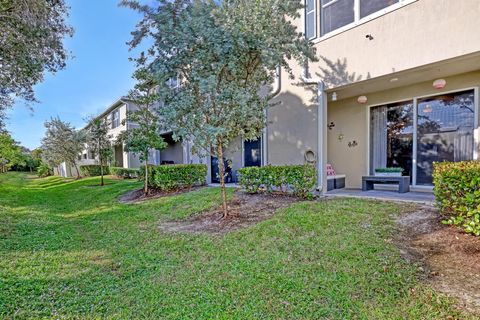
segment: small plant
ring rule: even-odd
[[[377,173],[401,173],[403,172],[403,168],[397,167],[387,167],[383,168],[376,168],[375,171]]]
[[[480,161],[463,161],[465,162],[449,163],[451,162],[434,163],[433,179],[434,185],[434,192],[437,204],[441,211],[447,218],[442,223],[462,227],[465,232],[478,236],[480,236]]]
[[[110,167],[110,172],[113,176],[114,175],[119,178],[128,179],[134,179],[139,177],[139,173],[140,169],[134,169],[119,167]]]
[[[37,170],[37,175],[40,177],[46,177],[52,175],[53,173],[52,169],[46,164],[42,162],[38,167]]]

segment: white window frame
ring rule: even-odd
[[[316,24],[315,33],[319,32],[317,31],[320,25],[320,37],[310,39],[313,43],[317,43],[344,32],[355,27],[375,19],[379,17],[399,9],[414,2],[419,0],[399,0],[399,2],[366,16],[360,19],[360,0],[354,0],[354,22],[351,23],[339,28],[322,35],[321,25],[321,21],[320,21],[323,8],[328,6],[340,0],[333,0],[328,3],[322,6],[321,3],[318,11],[316,14]],[[306,10],[304,10],[305,14],[304,21],[304,34],[306,31]],[[317,8],[317,2],[321,0],[315,0],[315,8]],[[306,7],[306,0],[305,5]]]
[[[112,123],[112,129],[114,129],[120,126],[120,110],[118,109],[114,109],[116,110],[113,110],[111,114],[112,120],[111,119]],[[116,113],[118,116],[118,124],[116,124],[115,119],[116,121],[115,117]]]
[[[474,139],[473,160],[479,160],[478,148],[480,147],[479,125],[480,123],[480,94],[479,96],[480,88],[473,86],[475,87],[470,87],[454,89],[452,90],[411,97],[404,99],[384,102],[367,106],[367,111],[366,115],[367,121],[367,161],[366,165],[367,173],[370,174],[370,154],[371,140],[370,142],[371,124],[370,117],[372,108],[391,104],[412,101],[413,103],[413,135],[412,158],[412,182],[411,186],[419,189],[432,190],[434,186],[417,185],[417,146],[418,124],[418,100],[424,98],[435,97],[444,94],[451,94],[473,90],[474,92],[474,122],[473,135]]]
[[[308,40],[312,40],[317,38],[317,34],[319,17],[319,13],[317,10],[317,4],[319,0],[314,0],[314,5],[312,10],[311,11],[307,11],[307,1],[309,0],[305,0],[305,8],[304,13],[305,11],[304,26],[304,33],[306,38],[307,26],[307,15],[311,13],[315,14],[314,15],[314,32],[312,37],[306,39]]]

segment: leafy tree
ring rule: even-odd
[[[265,125],[264,110],[269,106],[271,97],[259,89],[273,83],[279,65],[292,75],[288,60],[292,59],[302,63],[315,58],[312,47],[292,23],[292,19],[298,19],[302,4],[301,0],[158,0],[152,6],[142,5],[136,0],[124,0],[120,3],[143,13],[143,19],[132,34],[131,47],[137,47],[145,38],[154,39],[151,48],[136,60],[142,64],[148,60],[151,64],[151,71],[159,85],[159,97],[166,103],[162,110],[162,116],[177,136],[194,141],[197,151],[212,152],[218,157],[224,217],[228,216],[224,179],[225,171],[223,158],[224,150],[235,138],[256,139]],[[182,85],[173,91],[167,81],[178,76],[182,81]]]
[[[51,120],[45,122],[46,132],[45,136],[42,140],[42,144],[43,156],[47,163],[52,166],[56,166],[63,162],[75,167],[78,180],[81,176],[78,167],[77,160],[78,156],[83,150],[85,141],[83,133],[77,130],[67,122],[64,122],[58,118],[52,118]]]
[[[68,8],[63,0],[27,0],[23,1],[13,0],[0,0],[0,109],[0,121],[5,118],[5,109],[12,106],[15,96],[29,102],[36,102],[33,86],[43,81],[45,71],[53,73],[64,68],[67,54],[62,42],[64,37],[71,36],[73,32],[72,28],[67,25],[65,20],[68,15]]]
[[[0,172],[3,173],[9,170],[12,166],[23,163],[24,159],[21,148],[15,140],[11,136],[8,132],[4,131],[0,133]]]
[[[108,160],[112,158],[113,153],[111,140],[112,136],[108,134],[109,130],[109,122],[105,119],[93,118],[89,121],[89,125],[87,127],[86,134],[88,147],[98,156],[100,167],[101,177],[101,181],[100,185],[103,186],[104,184],[104,176],[103,167],[107,164]]]
[[[133,126],[119,135],[119,140],[124,143],[126,152],[132,152],[138,154],[140,159],[144,164],[144,193],[148,195],[148,158],[150,150],[160,150],[165,148],[166,144],[163,139],[159,134],[160,118],[158,114],[158,95],[151,90],[154,85],[153,79],[149,75],[145,68],[136,71],[134,76],[138,81],[134,90],[130,91],[129,98],[137,105],[137,110],[127,113],[127,120]]]

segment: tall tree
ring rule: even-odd
[[[270,103],[270,94],[262,94],[260,88],[273,83],[279,66],[293,75],[289,63],[291,59],[302,63],[316,58],[311,46],[291,21],[300,17],[299,13],[302,8],[302,1],[298,0],[158,0],[152,5],[143,5],[133,0],[123,0],[121,4],[142,12],[143,18],[133,33],[130,47],[136,47],[146,38],[153,38],[153,46],[137,60],[143,63],[149,59],[151,63],[151,71],[160,87],[160,97],[166,104],[161,110],[165,120],[178,136],[192,140],[197,148],[217,155],[219,167],[224,217],[228,215],[224,180],[225,172],[223,157],[225,149],[239,136],[245,139],[256,139],[265,125],[264,110]],[[174,91],[168,85],[168,80],[178,76],[182,79],[182,85]]]
[[[0,0],[0,121],[5,118],[5,109],[11,107],[16,97],[29,102],[36,102],[33,86],[43,81],[44,72],[55,72],[64,68],[68,54],[63,45],[64,37],[72,35],[73,30],[65,21],[68,15],[68,8],[63,0]]]
[[[148,194],[149,190],[148,185],[148,161],[150,150],[160,150],[165,148],[166,144],[160,134],[160,118],[158,114],[158,96],[153,88],[155,83],[145,68],[140,68],[135,72],[134,77],[139,82],[135,85],[135,89],[130,92],[129,97],[136,106],[136,110],[132,111],[127,114],[127,121],[131,124],[131,128],[124,132],[119,136],[119,140],[124,143],[126,151],[138,154],[140,159],[144,164],[144,193]]]
[[[85,142],[84,136],[82,132],[77,130],[67,122],[62,121],[58,118],[52,118],[51,120],[45,122],[46,133],[42,141],[43,156],[47,163],[53,166],[59,165],[60,163],[65,162],[70,165],[75,167],[77,175],[77,179],[81,178],[77,162],[79,154],[83,151]]]
[[[3,173],[9,170],[13,165],[21,164],[24,160],[21,147],[18,144],[11,136],[8,132],[2,131],[0,134],[0,173]]]
[[[108,160],[112,158],[113,153],[111,140],[112,136],[108,134],[109,130],[109,122],[105,119],[96,118],[92,118],[89,122],[86,132],[86,141],[88,146],[98,158],[99,160],[101,176],[101,181],[100,185],[103,186],[104,184],[104,174],[103,167],[107,164]]]

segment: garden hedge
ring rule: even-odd
[[[480,236],[480,161],[465,161],[453,163],[448,162],[434,163],[433,179],[434,185],[434,192],[437,204],[442,212],[447,218],[444,223],[460,226],[468,233]]]
[[[101,166],[99,165],[81,165],[80,168],[80,170],[83,176],[89,176],[91,177],[96,176],[100,176],[101,174]],[[103,166],[103,173],[104,175],[108,175],[110,173],[109,168],[108,166]]]
[[[193,187],[206,184],[207,166],[203,164],[176,164],[172,165],[148,166],[148,184],[151,188],[165,191],[169,191]],[[144,179],[144,167],[139,171],[140,179]]]
[[[110,167],[110,174],[114,175],[119,178],[127,179],[131,179],[138,178],[139,176],[139,169],[134,169],[119,167]]]
[[[312,196],[312,192],[316,184],[316,176],[317,176],[315,167],[311,165],[297,165],[275,166],[268,165],[270,166],[258,167],[249,167],[238,170],[239,174],[239,183],[248,193],[257,193],[262,187],[268,192],[276,191],[287,192],[291,192],[295,195],[304,198],[308,198]]]

